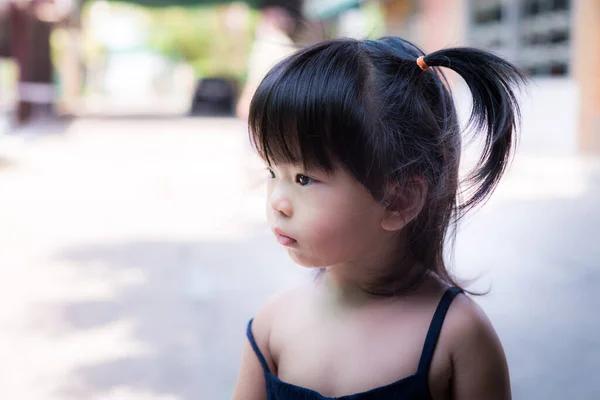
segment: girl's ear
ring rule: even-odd
[[[394,186],[391,190],[388,190],[384,202],[386,206],[386,211],[381,225],[384,230],[391,231],[399,231],[415,219],[422,209],[425,203],[428,189],[423,177],[417,176],[405,182],[401,185]]]

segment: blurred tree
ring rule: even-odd
[[[386,30],[384,13],[382,7],[379,3],[369,2],[364,5],[362,9],[366,16],[366,31],[368,38],[372,39],[376,39],[381,37],[385,35]]]
[[[227,23],[227,8],[221,7],[179,8],[175,7],[149,10],[148,43],[150,48],[174,60],[189,63],[198,77],[211,76],[228,76],[243,80],[246,69],[246,60],[252,38],[252,33],[257,21],[257,13],[249,12],[248,16],[249,20],[241,30],[232,29]]]

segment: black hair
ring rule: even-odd
[[[383,200],[390,185],[400,185],[418,177],[428,186],[423,210],[406,226],[411,254],[415,260],[410,279],[406,279],[407,269],[398,267],[375,280],[364,290],[377,295],[392,295],[406,292],[431,274],[448,285],[460,286],[449,273],[443,258],[450,229],[465,212],[480,204],[490,196],[504,172],[514,148],[516,130],[520,116],[515,90],[527,80],[516,67],[498,56],[479,49],[465,47],[444,49],[426,55],[414,44],[397,37],[384,37],[377,40],[338,39],[325,41],[298,51],[275,66],[266,76],[256,91],[250,106],[249,131],[258,153],[268,164],[297,163],[330,171],[340,164],[379,201]],[[467,84],[472,95],[471,126],[485,133],[482,154],[472,172],[461,183],[459,173],[462,134],[452,96],[443,73],[437,67],[449,68],[459,74]],[[421,55],[429,68],[423,71],[416,61]]]

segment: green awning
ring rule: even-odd
[[[175,6],[186,7],[211,6],[212,5],[226,4],[236,2],[240,2],[235,0],[108,0],[111,2],[117,2],[135,4],[142,6],[155,8]],[[257,7],[260,0],[244,0],[243,2],[253,7]]]
[[[306,0],[305,7],[305,13],[308,18],[314,18],[327,19],[335,16],[349,9],[358,7],[362,0]]]
[[[305,16],[311,19],[317,18],[321,19],[325,19],[333,17],[349,9],[358,7],[361,3],[361,0],[306,0],[304,8]],[[155,8],[160,7],[178,6],[187,7],[209,6],[237,2],[240,0],[110,0],[108,1],[135,4],[142,6]],[[252,7],[258,7],[262,0],[244,0],[242,1]]]

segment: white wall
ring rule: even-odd
[[[532,79],[526,89],[521,96],[522,126],[518,150],[520,152],[535,155],[562,155],[566,156],[575,155],[578,150],[578,124],[579,102],[577,84],[572,78]],[[470,96],[466,87],[462,82],[456,82],[454,92],[459,112],[464,122],[470,109]]]

